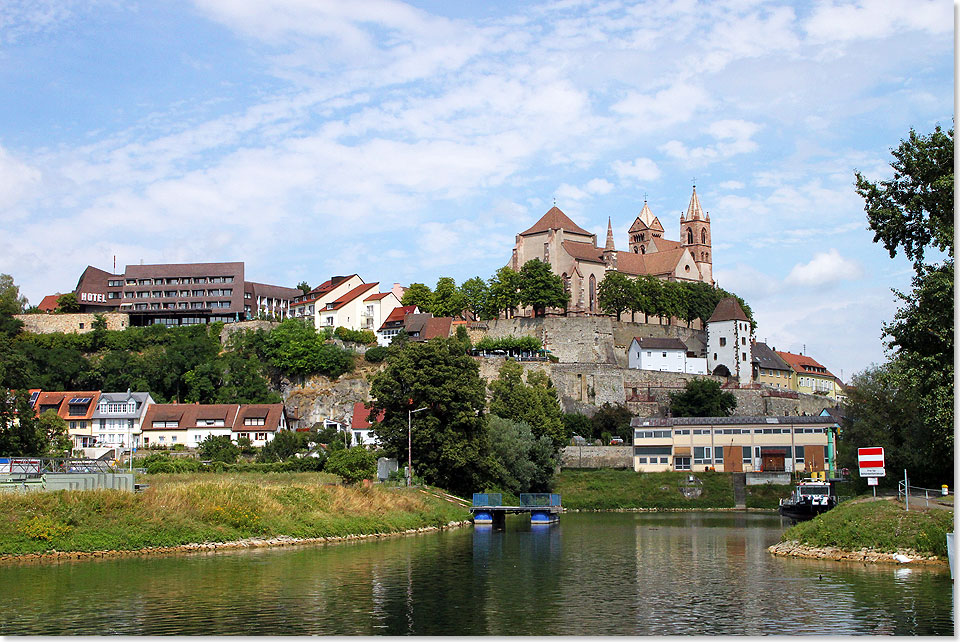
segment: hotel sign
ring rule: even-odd
[[[100,293],[91,293],[81,292],[79,296],[80,302],[106,303],[106,298],[104,294]]]

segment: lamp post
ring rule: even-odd
[[[428,407],[423,407],[415,410],[408,410],[408,459],[407,482],[407,487],[412,486],[412,414],[428,409]]]

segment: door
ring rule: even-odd
[[[805,465],[806,472],[817,471],[824,471],[825,467],[825,446],[806,446],[804,449]]]
[[[724,446],[723,450],[724,472],[743,472],[743,463],[742,454],[743,450],[741,446]]]

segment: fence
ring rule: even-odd
[[[905,481],[898,481],[898,500],[904,501],[908,510],[911,502],[916,506],[921,507],[930,507],[931,503],[936,506],[942,506],[946,503],[952,504],[952,500],[945,502],[944,498],[954,494],[948,490],[945,496],[942,489],[931,489],[905,485]]]
[[[108,461],[101,460],[64,458],[38,458],[0,457],[0,475],[9,475],[24,479],[39,478],[46,474],[83,473],[106,473],[121,472],[110,466]]]
[[[474,506],[502,506],[502,493],[474,493],[473,495],[472,502]]]
[[[520,500],[521,506],[528,507],[540,507],[561,506],[561,499],[559,494],[543,493],[520,493]]]

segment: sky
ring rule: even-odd
[[[853,182],[856,170],[875,180],[890,178],[890,152],[913,128],[922,133],[953,126],[953,5],[942,0],[788,2],[659,0],[493,2],[358,0],[206,0],[130,3],[117,0],[4,0],[0,5],[0,273],[10,274],[33,305],[47,294],[72,291],[86,265],[121,272],[126,264],[244,260],[246,279],[291,287],[304,280],[313,287],[333,275],[357,273],[367,282],[434,285],[440,276],[489,278],[509,260],[515,237],[555,204],[603,243],[610,217],[618,250],[627,250],[627,231],[646,200],[671,239],[679,240],[679,218],[694,187],[712,222],[714,273],[718,285],[743,297],[755,312],[757,338],[778,349],[809,354],[843,379],[885,359],[881,328],[898,309],[892,289],[909,290],[912,266],[875,244]]]

